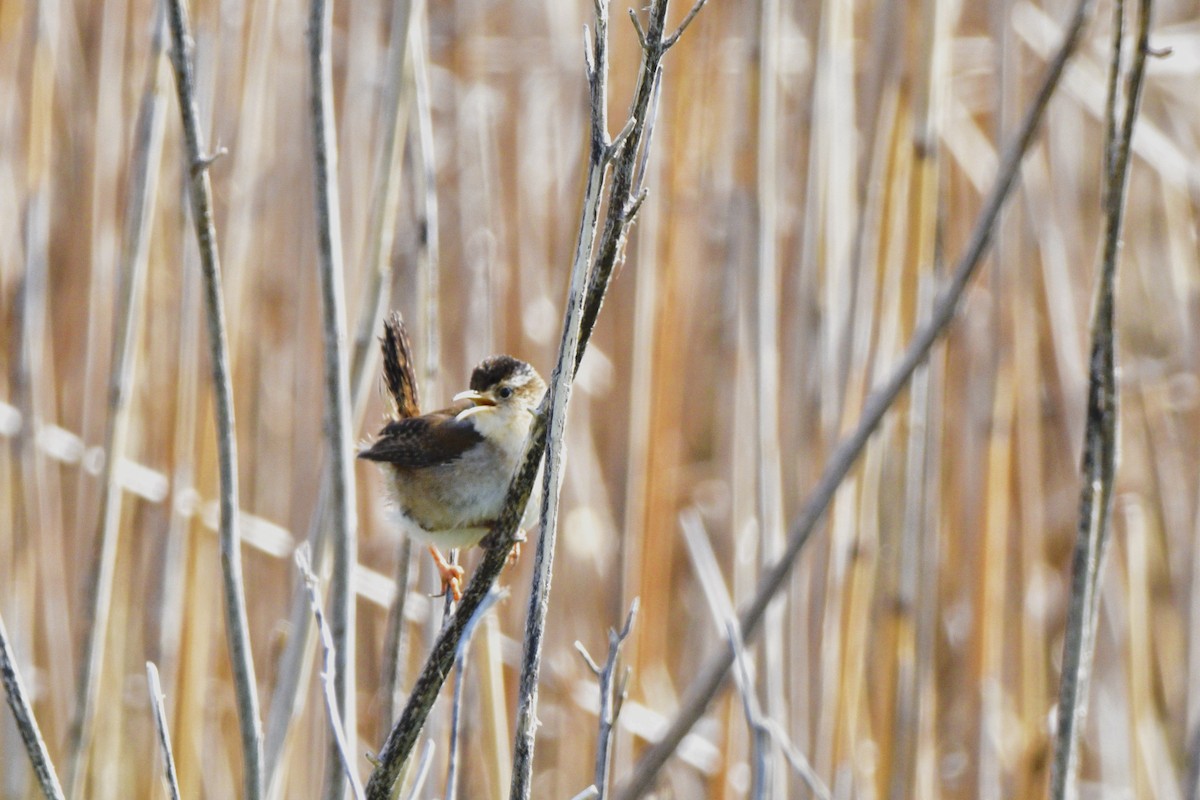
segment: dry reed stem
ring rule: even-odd
[[[212,193],[208,170],[212,157],[203,150],[203,136],[198,123],[190,54],[191,41],[181,0],[168,0],[168,17],[172,43],[171,56],[183,126],[191,208],[200,254],[216,415],[220,486],[220,544],[226,630],[236,692],[243,761],[243,784],[246,800],[258,800],[262,795],[263,785],[261,720],[249,637],[240,550],[237,461],[233,403],[220,268],[212,212]]]
[[[3,684],[7,701],[13,713],[15,723],[23,742],[43,795],[49,800],[62,800],[64,795],[43,740],[17,666],[3,621],[0,616],[0,680]]]
[[[1117,114],[1124,4],[1118,0],[1114,11],[1115,19],[1111,69],[1108,87],[1113,96],[1106,102],[1108,120],[1103,157],[1105,229],[1103,251],[1091,330],[1086,424],[1082,460],[1083,483],[1079,505],[1079,522],[1074,552],[1058,709],[1058,718],[1049,796],[1055,800],[1073,800],[1079,796],[1078,769],[1080,726],[1086,716],[1088,691],[1099,610],[1099,584],[1109,540],[1109,526],[1116,473],[1119,398],[1116,374],[1115,286],[1129,172],[1131,142],[1142,93],[1152,5],[1151,0],[1139,0],[1135,46],[1124,95],[1124,113],[1118,126]]]
[[[165,7],[157,7],[146,77],[137,119],[133,147],[134,165],[129,178],[130,200],[126,215],[110,372],[103,448],[104,460],[98,480],[103,488],[93,543],[92,562],[88,579],[86,607],[92,612],[84,644],[82,667],[78,677],[75,711],[69,745],[71,795],[78,797],[86,780],[87,753],[92,737],[96,700],[104,658],[117,556],[123,487],[118,480],[118,466],[126,451],[130,425],[130,402],[136,366],[136,352],[143,325],[143,311],[149,244],[160,168],[165,118],[165,48],[166,26]]]
[[[832,454],[821,477],[789,533],[787,547],[739,618],[744,635],[753,637],[769,602],[787,578],[795,561],[836,492],[882,418],[955,316],[959,300],[988,246],[997,217],[1016,180],[1018,169],[1068,60],[1077,48],[1090,7],[1090,0],[1079,0],[1074,8],[1062,44],[1049,65],[1042,82],[1015,135],[1007,147],[996,180],[980,214],[967,247],[955,269],[950,282],[936,304],[930,321],[919,329],[892,372],[868,398],[859,423]],[[619,795],[626,800],[642,796],[672,753],[723,684],[734,659],[731,652],[724,651],[712,657],[697,674],[671,724],[660,740],[644,755]]]
[[[337,183],[338,150],[333,119],[332,67],[330,61],[330,31],[332,23],[332,2],[312,0],[309,23],[310,94],[320,282],[325,369],[324,378],[326,397],[325,424],[330,482],[330,514],[333,554],[333,569],[330,587],[330,624],[335,652],[335,687],[346,743],[332,741],[327,762],[325,797],[331,800],[341,799],[345,789],[345,772],[338,768],[346,751],[351,759],[357,750],[356,674],[355,663],[355,596],[351,585],[353,565],[357,563],[358,542],[352,445],[351,408],[345,351],[346,322],[340,205]]]

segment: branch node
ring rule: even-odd
[[[590,655],[585,646],[580,641],[576,640],[574,646],[585,662],[589,669],[596,677],[600,677],[601,673],[601,669]]]
[[[635,119],[631,116],[617,135],[607,146],[602,159],[607,163],[612,161],[618,156],[621,149],[626,143],[635,126]]]
[[[590,87],[595,81],[597,76],[595,62],[595,56],[589,27],[585,22],[584,27],[584,54],[586,74]]]
[[[628,205],[623,215],[623,220],[626,225],[630,224],[636,216],[642,205],[648,195],[648,189],[644,188],[639,191],[635,199]]]
[[[676,30],[669,36],[662,41],[662,48],[664,51],[668,50],[676,44],[684,32],[689,26],[702,7],[706,4],[707,0],[697,0],[687,15]]]
[[[641,22],[633,8],[630,8],[628,13],[632,21],[641,47],[644,52],[647,48],[647,37]]]
[[[193,177],[207,170],[218,160],[228,154],[227,148],[222,145],[218,145],[211,153],[200,155],[191,165],[191,175]]]

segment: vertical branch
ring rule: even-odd
[[[64,795],[38,727],[21,678],[14,659],[7,633],[2,618],[0,618],[0,680],[3,684],[8,704],[13,711],[15,722],[44,796],[49,800],[63,800]]]
[[[99,479],[103,489],[88,578],[86,607],[92,614],[84,644],[83,658],[76,691],[76,708],[69,739],[70,764],[69,777],[73,797],[81,791],[105,649],[105,641],[112,600],[112,585],[117,555],[122,492],[116,469],[124,454],[130,425],[129,399],[135,373],[136,349],[142,326],[143,293],[148,269],[148,247],[161,158],[165,115],[163,60],[166,31],[165,7],[157,5],[146,78],[137,119],[121,265],[111,372],[108,388],[108,412],[103,445],[104,458]]]
[[[174,759],[170,742],[169,729],[167,721],[162,688],[157,667],[153,662],[147,662],[146,666],[148,690],[152,707],[154,712],[156,728],[164,762],[164,775],[172,800],[180,800],[180,795]]]
[[[329,53],[332,6],[324,0],[313,0],[309,22],[310,73],[315,185],[325,369],[326,415],[325,423],[331,480],[330,505],[334,559],[330,606],[330,624],[335,652],[335,689],[344,726],[347,751],[356,752],[356,732],[354,638],[355,610],[351,582],[357,547],[357,524],[353,502],[355,489],[352,459],[349,391],[345,360],[345,313],[339,195],[337,188],[337,146],[333,123],[333,92]],[[325,797],[335,800],[343,795],[345,781],[339,744],[335,739],[330,748]]]
[[[606,168],[612,151],[606,123],[607,51],[607,5],[605,0],[596,2],[596,26],[594,38],[589,42],[585,39],[585,60],[591,99],[591,141],[582,212],[572,266],[566,309],[557,362],[550,380],[548,428],[540,526],[524,641],[524,653],[519,688],[513,767],[510,798],[529,797],[536,729],[537,688],[556,541],[562,470],[561,457],[567,410],[580,340],[580,325]]]
[[[242,574],[238,512],[237,460],[232,387],[230,377],[219,260],[213,216],[208,168],[214,158],[204,153],[193,88],[192,64],[188,52],[191,42],[182,0],[167,0],[172,44],[171,53],[182,120],[188,169],[191,208],[200,254],[216,412],[220,491],[220,520],[219,531],[227,637],[237,698],[244,764],[244,794],[248,800],[258,800],[263,789],[261,724],[249,636]]]
[[[596,798],[603,800],[606,794],[612,749],[612,734],[625,697],[628,672],[618,681],[617,676],[617,662],[621,647],[632,630],[640,601],[636,597],[632,602],[621,630],[610,629],[608,653],[603,667],[598,666],[579,640],[575,642],[575,647],[598,680],[600,697],[598,718],[599,722],[593,786]]]
[[[336,692],[336,652],[333,637],[323,613],[318,579],[312,571],[307,546],[302,544],[295,552],[295,561],[308,595],[310,610],[314,617],[322,648],[324,666],[321,675],[321,682],[333,745],[336,750],[340,767],[350,784],[355,800],[363,800],[363,789],[355,768],[355,761],[344,733]]]
[[[1072,561],[1072,577],[1064,640],[1057,729],[1049,795],[1055,800],[1073,800],[1078,797],[1079,734],[1085,717],[1098,614],[1099,582],[1107,549],[1117,457],[1118,395],[1116,376],[1115,281],[1128,179],[1130,147],[1143,84],[1152,0],[1139,0],[1136,46],[1125,90],[1124,115],[1118,130],[1116,112],[1122,21],[1114,22],[1119,34],[1114,37],[1107,107],[1107,127],[1103,157],[1105,230],[1104,243],[1091,335],[1086,419],[1082,460],[1083,484],[1081,489],[1077,535]],[[1118,0],[1114,12],[1118,20],[1123,16],[1124,4]]]

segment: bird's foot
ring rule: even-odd
[[[520,558],[521,550],[522,540],[518,539],[513,545],[505,561],[505,567],[510,568],[514,566]]]
[[[441,579],[443,596],[447,591],[451,593],[455,602],[461,601],[462,595],[462,584],[465,574],[463,568],[446,560],[436,546],[430,545],[428,549],[433,558]]]

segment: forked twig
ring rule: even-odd
[[[576,641],[575,646],[590,670],[598,678],[600,696],[599,701],[599,728],[597,742],[594,781],[591,787],[596,792],[595,797],[604,799],[607,787],[612,747],[612,733],[625,698],[628,670],[617,685],[616,666],[621,647],[631,632],[640,602],[639,598],[634,598],[627,614],[624,626],[620,631],[610,629],[608,653],[603,667],[599,666],[580,641]]]

